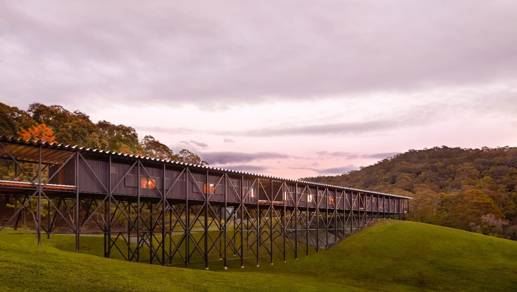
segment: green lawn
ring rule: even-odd
[[[455,290],[517,291],[517,242],[436,226],[411,222],[391,221],[377,224],[352,236],[333,248],[286,264],[279,263],[274,266],[264,265],[259,269],[250,266],[243,270],[237,268],[226,271],[210,271],[132,263],[62,250],[66,245],[66,236],[58,236],[39,246],[34,245],[34,235],[6,230],[0,232],[0,291],[34,291],[39,289],[49,291],[152,291],[175,290],[251,290],[339,290]],[[98,244],[95,239],[81,241],[87,251],[89,244]]]

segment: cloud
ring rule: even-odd
[[[395,155],[399,153],[395,152],[389,152],[371,153],[363,154],[359,153],[345,152],[337,151],[333,152],[325,151],[319,151],[315,153],[318,154],[316,155],[323,157],[332,157],[350,159],[368,158],[373,159],[382,159],[394,156]]]
[[[247,162],[255,160],[278,159],[282,159],[289,158],[289,156],[285,154],[269,152],[243,153],[244,152],[207,152],[201,154],[202,158],[209,163],[217,165],[220,164],[226,164]]]
[[[340,174],[347,173],[349,172],[357,169],[357,167],[352,165],[347,165],[349,166],[337,167],[321,169],[316,169],[316,171],[320,174],[328,175],[335,174]]]
[[[234,143],[235,141],[234,140],[229,138],[226,138],[222,141],[225,143]]]
[[[366,158],[381,159],[389,158],[394,156],[400,153],[396,152],[379,152],[381,153],[376,153],[364,154],[360,157]]]
[[[209,146],[205,143],[193,140],[190,140],[189,143],[196,146],[201,148],[205,148]]]
[[[192,103],[202,107],[216,108],[229,102],[244,103],[283,99],[315,99],[324,96],[355,96],[358,92],[406,91],[455,85],[481,84],[497,80],[512,80],[517,78],[517,60],[515,50],[517,43],[517,1],[493,1],[488,5],[481,0],[435,1],[328,1],[322,2],[289,0],[267,5],[237,1],[229,2],[211,1],[202,5],[189,1],[153,1],[152,5],[118,0],[107,3],[102,1],[3,1],[0,5],[0,97],[18,105],[31,103],[35,96],[48,102],[61,104],[115,101],[132,102],[136,104],[159,103]]]
[[[349,159],[359,158],[361,155],[357,153],[345,152],[337,151],[333,152],[325,151],[319,151],[315,153],[318,154],[316,155],[323,157],[337,157]]]
[[[177,128],[157,127],[137,127],[138,129],[146,131],[173,133],[179,134],[190,133],[197,133],[212,134],[224,136],[236,136],[259,137],[278,136],[301,135],[317,135],[340,134],[350,134],[363,133],[391,129],[406,125],[403,120],[397,119],[387,119],[385,120],[376,120],[360,122],[326,123],[328,124],[307,125],[292,127],[285,127],[281,126],[277,127],[263,128],[244,130],[240,131],[209,129],[204,130],[200,129]]]

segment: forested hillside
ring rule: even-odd
[[[96,123],[90,120],[89,116],[79,111],[72,112],[58,105],[49,106],[37,103],[31,104],[26,111],[0,103],[0,135],[20,137],[27,139],[40,139],[46,141],[101,149],[143,155],[192,163],[204,163],[199,156],[187,149],[182,150],[176,153],[166,145],[149,135],[140,140],[138,135],[134,128],[123,125],[116,125],[106,121],[100,121]]]
[[[511,238],[517,240],[517,148],[512,147],[471,149],[437,147],[432,149],[418,150],[411,150],[362,169],[338,176],[330,176],[311,178],[307,180],[357,187],[412,196],[410,217],[416,220]]]

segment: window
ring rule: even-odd
[[[252,187],[250,190],[250,197],[253,198],[255,197],[254,193],[254,189]]]
[[[313,202],[313,195],[312,194],[308,194],[307,199],[308,202],[311,203]]]
[[[215,192],[215,185],[213,184],[208,184],[208,186],[205,182],[204,184],[203,191],[206,194],[214,194]]]
[[[153,178],[148,177],[144,176],[141,176],[140,181],[140,187],[143,189],[155,189],[156,187],[156,180]]]
[[[284,191],[283,194],[283,200],[286,201],[287,199],[287,191]]]

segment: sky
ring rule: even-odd
[[[63,105],[67,109],[85,111],[94,121],[103,120],[133,126],[141,136],[151,135],[175,149],[188,148],[201,155],[210,165],[292,178],[345,173],[411,149],[421,149],[445,145],[453,147],[517,146],[517,1],[440,0],[276,1],[47,1],[0,0],[0,101],[24,109],[34,102]]]

